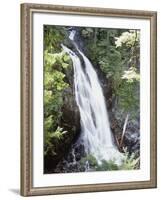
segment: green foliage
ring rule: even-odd
[[[44,49],[51,53],[53,53],[60,52],[61,48],[60,44],[64,41],[67,36],[67,34],[65,28],[57,26],[57,27],[49,25],[45,25],[44,28]]]
[[[116,162],[112,160],[106,161],[107,160],[102,160],[101,164],[96,167],[96,171],[106,171],[119,170],[119,166],[115,163]]]
[[[45,148],[44,155],[45,155],[49,154],[53,156],[56,155],[56,144],[60,142],[60,140],[62,140],[64,136],[65,133],[67,133],[67,131],[64,131],[63,128],[62,128],[58,126],[56,130],[53,132],[46,131],[45,134]],[[52,120],[50,116],[47,121],[45,123],[45,128],[49,130],[50,130],[51,124],[52,126]]]
[[[51,133],[51,138],[52,136],[57,139],[61,139],[66,132],[67,134],[67,131],[63,131],[63,128],[62,128],[58,126],[56,130],[52,135]]]
[[[64,39],[66,35],[64,28],[57,27],[51,26],[44,26],[44,129],[45,141],[44,146],[45,156],[49,155],[56,156],[56,148],[59,143],[63,138],[64,134],[67,132],[62,129],[59,125],[62,114],[61,110],[63,105],[63,93],[65,89],[69,87],[69,84],[65,81],[66,77],[64,72],[70,65],[70,59],[68,55],[62,50],[60,44]]]
[[[90,167],[92,168],[97,166],[98,164],[96,159],[93,155],[89,154],[85,157],[81,158],[80,163],[81,166],[84,166],[86,162],[87,160],[88,162]]]
[[[139,96],[138,92],[139,88],[139,84],[135,81],[136,82],[130,82],[130,83],[126,81],[123,81],[120,86],[118,90],[116,92],[116,96],[117,94],[119,98],[118,103],[119,107],[125,109],[123,110],[127,113],[130,112],[132,117],[135,116],[137,109],[139,109]]]
[[[135,153],[129,154],[130,153],[126,150],[128,149],[124,149],[125,153],[123,154],[123,158],[120,164],[117,164],[115,160],[101,160],[101,161],[99,164],[96,159],[93,155],[90,154],[85,157],[84,157],[80,160],[80,164],[81,166],[85,166],[85,165],[88,160],[89,168],[92,171],[105,171],[122,170],[134,170],[139,168],[139,164],[140,158],[136,156],[136,154]]]
[[[82,33],[82,36],[86,38],[86,37],[90,37],[92,35],[93,31],[93,29],[91,28],[84,28],[81,33]]]
[[[139,31],[129,30],[123,30],[119,29],[117,30],[101,28],[79,28],[79,31],[84,41],[86,52],[86,54],[95,66],[100,68],[111,84],[113,96],[116,101],[118,107],[125,113],[129,112],[132,117],[132,113],[137,114],[136,110],[139,110],[139,91],[140,73],[139,69],[140,61],[139,57],[140,55],[140,35]],[[61,49],[61,43],[68,43],[68,38],[66,28],[57,26],[52,26],[44,26],[44,124],[45,142],[44,147],[45,151],[45,155],[51,155],[53,156],[57,154],[57,147],[63,140],[65,137],[65,142],[68,138],[64,136],[66,135],[66,131],[61,128],[61,122],[64,91],[70,86],[65,73],[71,66],[71,61],[69,56]],[[80,164],[83,165],[88,161],[90,168],[100,171],[103,170],[136,169],[139,161],[139,160],[135,155],[126,153],[122,164],[118,165],[112,160],[107,161],[103,160],[100,165],[93,155],[88,155],[80,160]]]
[[[124,156],[121,166],[119,167],[121,171],[122,170],[131,170],[140,168],[138,167],[139,165],[140,157],[137,157],[135,153],[133,153],[130,155],[127,150],[126,148],[125,150]]]
[[[64,51],[62,51],[58,53],[49,53],[48,49],[47,51],[46,49],[44,52],[44,59],[46,70],[50,72],[52,71],[54,67],[59,69],[60,70],[62,68],[66,69],[69,65],[70,58],[69,57]]]
[[[87,52],[88,56],[96,66],[99,65],[102,71],[105,75],[107,79],[111,81],[111,84],[113,92],[113,96],[117,101],[118,107],[125,112],[129,112],[132,117],[136,114],[136,112],[139,108],[139,87],[140,77],[139,66],[140,58],[139,60],[140,50],[140,32],[136,30],[122,30],[120,29],[116,30],[100,28],[84,28],[81,31],[83,37],[86,43],[88,51]]]
[[[138,113],[135,111],[139,109],[139,88],[140,76],[138,68],[139,62],[139,44],[140,36],[139,31],[132,31],[134,30],[127,32],[123,32],[120,37],[117,37],[115,42],[116,46],[116,50],[117,49],[122,53],[124,57],[126,57],[123,61],[123,65],[124,65],[123,69],[120,75],[121,80],[119,85],[117,89],[116,90],[116,94],[119,98],[118,102],[121,109],[122,108],[126,113],[130,112],[132,117],[136,115]]]
[[[62,71],[62,69],[65,67],[66,68],[69,64],[64,61],[68,61],[67,56],[64,52],[57,53],[55,54],[47,53],[47,51],[45,51],[44,54],[44,72],[45,70],[44,77],[44,116],[45,118],[52,114],[53,118],[53,128],[57,125],[61,115],[61,108],[63,104],[63,91],[70,85],[64,81],[65,75]]]
[[[110,53],[105,56],[101,59],[99,61],[100,66],[102,70],[106,75],[107,78],[111,77],[115,78],[117,75],[121,73],[121,68],[122,70],[121,63],[121,56],[120,52],[118,52],[115,48],[111,48]]]
[[[130,30],[132,31],[123,32],[120,37],[116,37],[116,43],[115,41],[116,47],[121,47],[122,45],[126,45],[128,47],[133,47],[138,41],[139,43],[140,37],[140,32],[138,31]]]
[[[135,81],[140,81],[140,74],[136,72],[136,68],[131,67],[131,68],[128,69],[130,70],[124,71],[123,77],[122,75],[122,79],[127,79],[125,80],[129,83],[133,83]]]

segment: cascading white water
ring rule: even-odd
[[[110,128],[108,116],[106,108],[105,99],[103,93],[97,74],[88,58],[80,51],[75,43],[77,50],[82,57],[84,62],[85,67],[82,66],[80,59],[75,53],[68,48],[63,45],[62,46],[65,52],[69,54],[71,58],[73,63],[74,73],[74,78],[75,94],[76,102],[79,108],[80,113],[81,125],[81,140],[85,148],[86,153],[93,155],[97,160],[99,164],[103,160],[114,160],[119,163],[122,156],[115,146],[113,140]],[[71,32],[69,39],[73,40],[75,32]]]

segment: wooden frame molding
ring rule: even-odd
[[[54,5],[32,4],[21,4],[21,195],[25,196],[69,193],[92,192],[100,191],[117,190],[133,189],[150,188],[155,188],[157,184],[157,133],[156,135],[157,129],[157,55],[157,13],[152,11],[142,11],[113,9],[86,7],[79,7]],[[33,102],[33,89],[32,56],[32,16],[34,12],[41,13],[54,13],[78,15],[99,16],[127,18],[146,19],[150,20],[151,29],[150,32],[151,37],[150,38],[150,53],[151,57],[150,64],[150,97],[151,95],[150,104],[150,164],[150,181],[127,182],[119,183],[97,184],[93,184],[64,186],[33,188],[32,161],[32,156],[33,146],[32,142],[33,128],[33,108],[32,110]]]

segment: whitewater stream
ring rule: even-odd
[[[67,47],[63,45],[62,46],[65,52],[69,54],[71,58],[73,63],[74,73],[74,83],[75,97],[78,108],[79,108],[81,129],[80,140],[84,147],[87,155],[89,154],[94,156],[97,160],[99,164],[103,160],[115,160],[119,164],[122,157],[122,155],[118,150],[113,141],[113,136],[111,131],[108,117],[108,113],[106,107],[105,99],[103,93],[97,74],[92,64],[89,60],[84,54],[78,47],[77,43],[74,41],[75,31],[71,31],[71,32],[69,37],[72,41],[79,55],[79,56]],[[84,65],[81,63],[80,56],[83,59]]]

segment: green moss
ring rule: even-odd
[[[87,155],[87,156],[82,158],[80,161],[80,165],[83,166],[85,165],[86,161],[88,161],[90,167],[92,168],[97,166],[98,164],[96,158],[92,155],[91,154]]]

